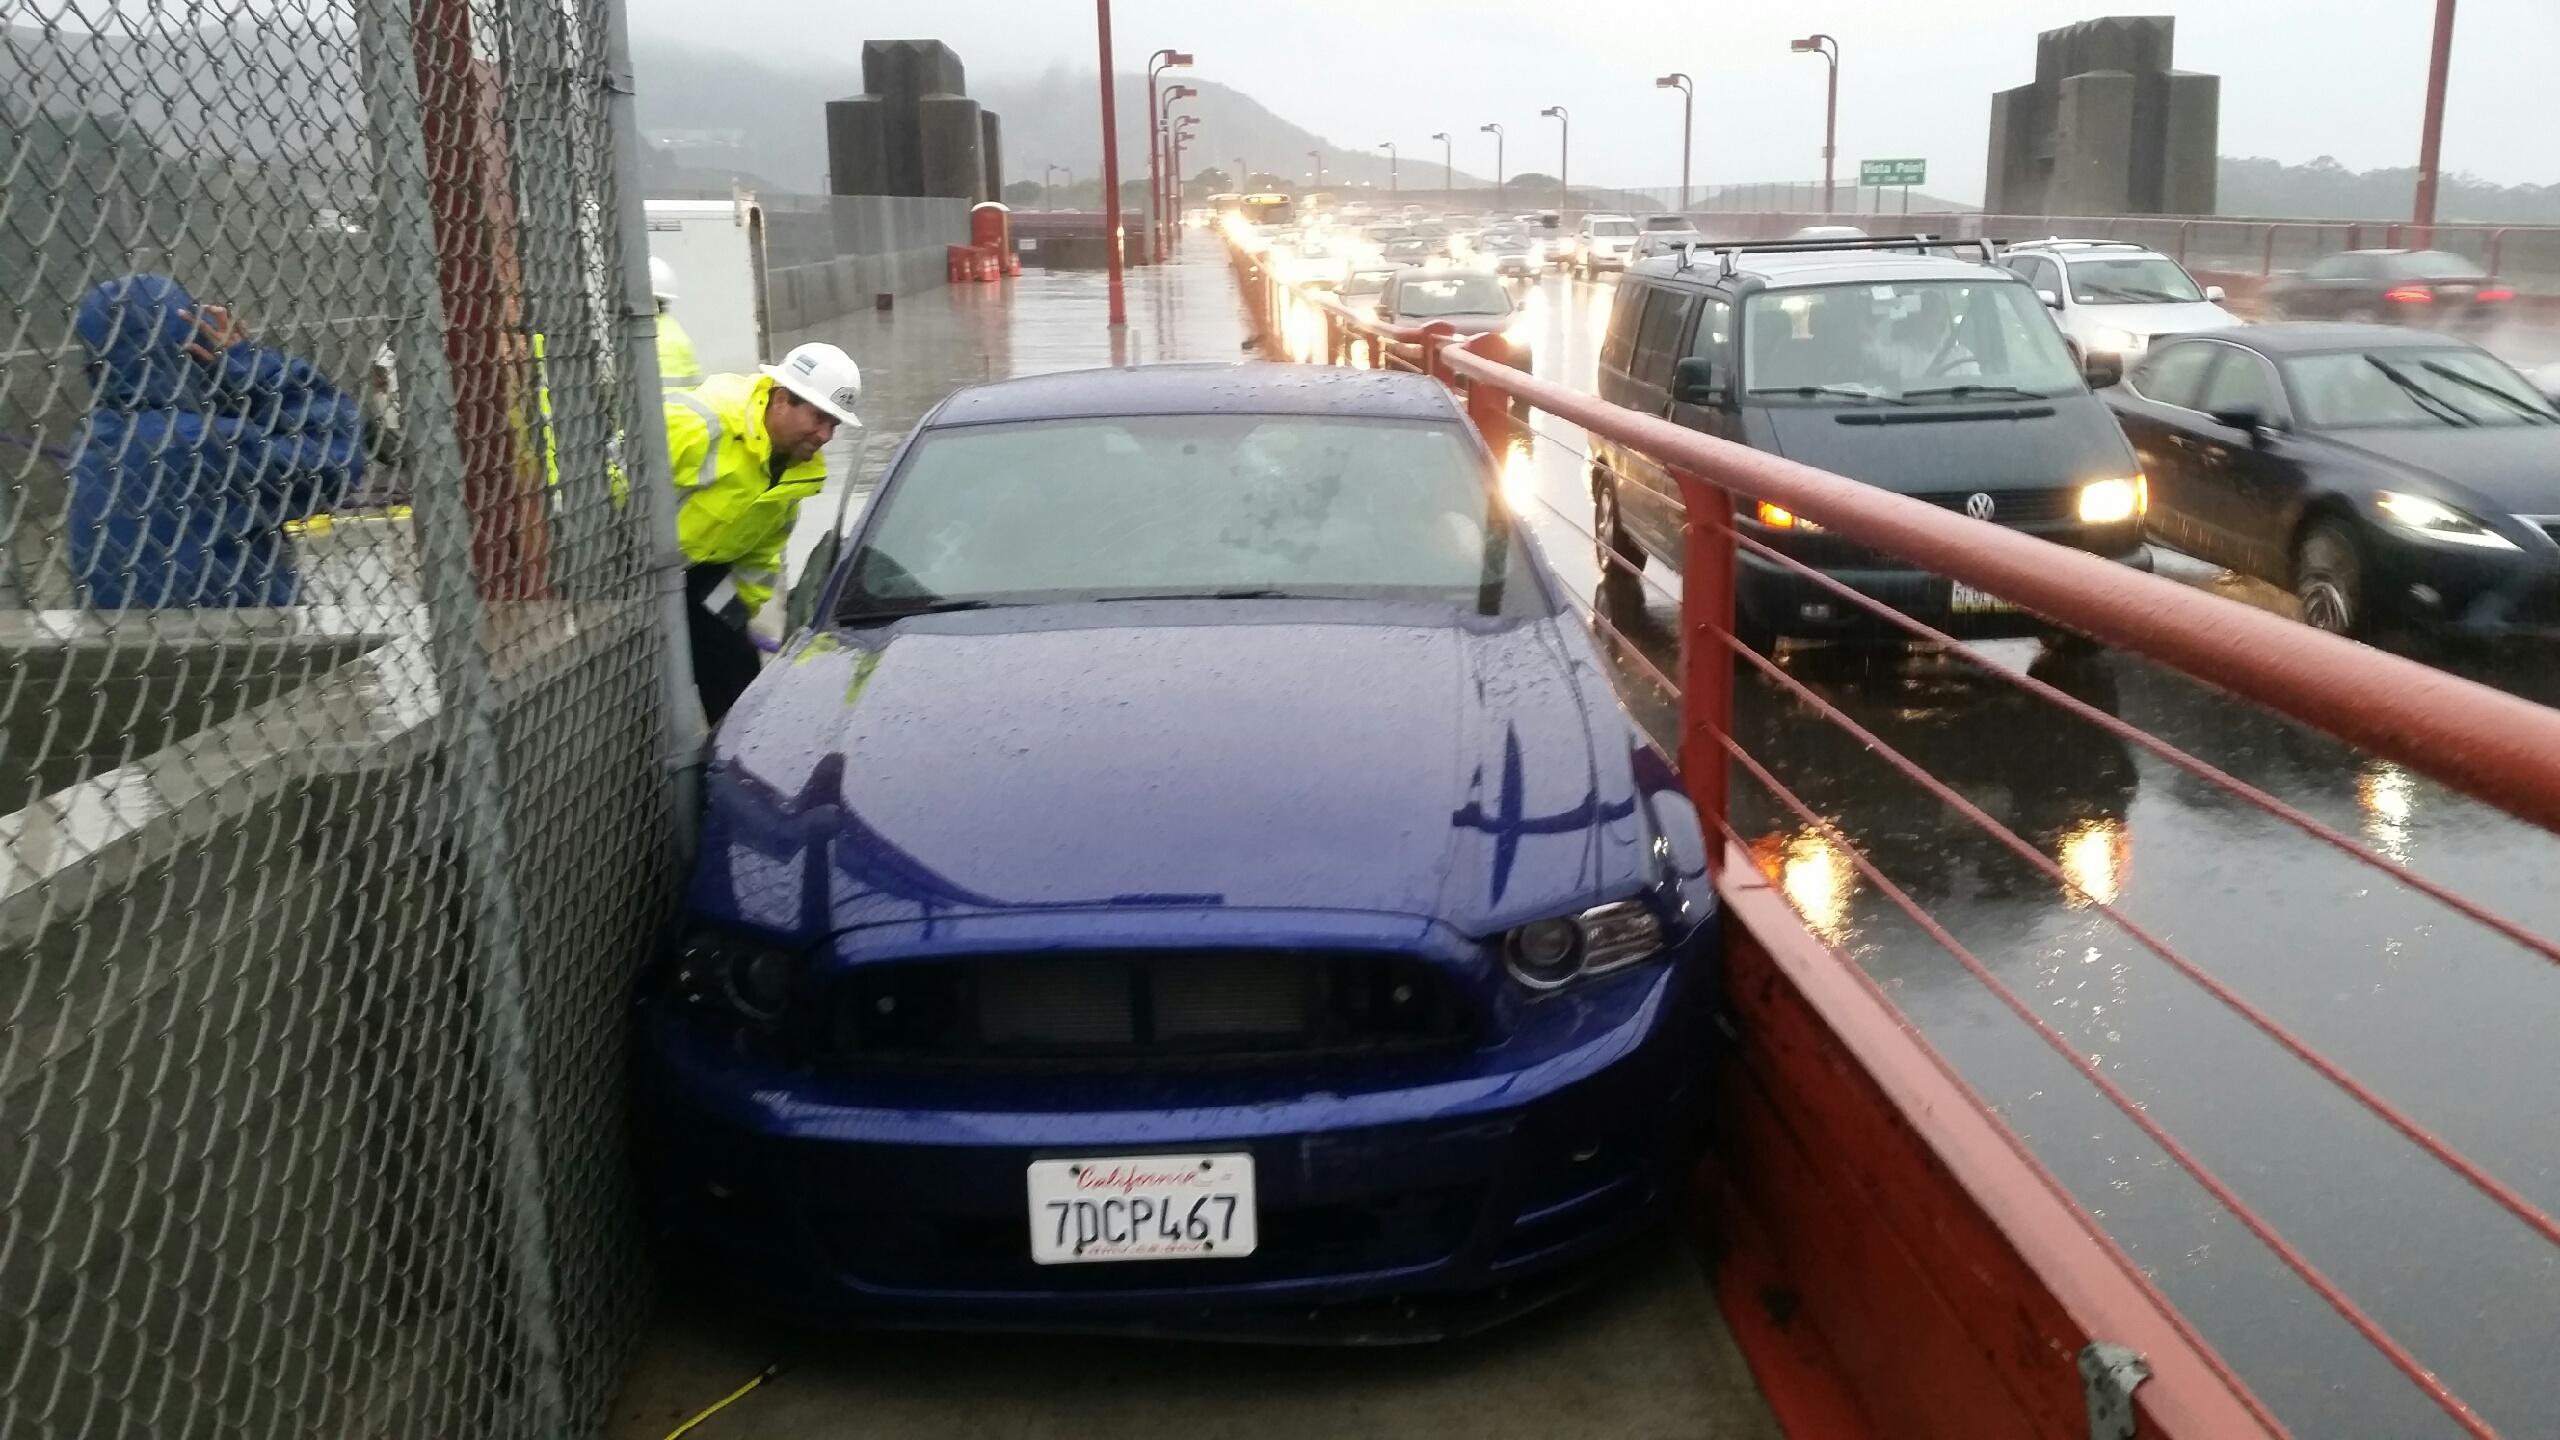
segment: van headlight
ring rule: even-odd
[[[2147,338],[2116,327],[2098,326],[2090,333],[2089,346],[2095,352],[2128,355],[2141,353],[2147,347]]]
[[[2077,509],[2080,522],[2093,525],[2118,524],[2140,517],[2147,512],[2147,478],[2139,474],[2133,477],[2102,479],[2084,484],[2079,493]]]
[[[2452,506],[2421,496],[2385,491],[2376,496],[2377,507],[2394,526],[2427,539],[2476,548],[2513,551],[2519,548],[2511,541],[2489,529],[2484,523]]]
[[[1664,943],[1661,922],[1652,909],[1641,900],[1626,900],[1590,908],[1574,916],[1538,920],[1516,928],[1503,938],[1504,964],[1522,984],[1533,990],[1553,990],[1579,979],[1623,968],[1659,953]]]

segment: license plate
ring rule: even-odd
[[[1258,1244],[1254,1163],[1250,1153],[1202,1155],[1156,1155],[1044,1160],[1029,1164],[1027,1181],[1032,1258],[1041,1265],[1192,1258],[1240,1258],[1252,1255]]]
[[[1952,585],[1950,608],[1955,613],[1962,614],[2008,612],[2017,608],[2013,604],[1983,591],[1959,582]]]

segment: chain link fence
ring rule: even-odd
[[[669,894],[701,719],[667,626],[682,604],[657,407],[621,20],[615,0],[277,0],[223,7],[138,0],[28,0],[0,10],[0,1026],[0,1435],[19,1437],[562,1437],[597,1429],[646,1293],[625,1203],[620,1091],[624,990]]]

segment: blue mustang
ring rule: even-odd
[[[1502,504],[1491,459],[1440,387],[1417,376],[1290,367],[1165,365],[1014,380],[954,394],[909,437],[827,586],[822,615],[747,692],[716,738],[683,933],[639,992],[636,1137],[649,1207],[669,1259],[766,1308],[868,1323],[1370,1339],[1432,1337],[1489,1323],[1550,1297],[1664,1209],[1697,1149],[1717,918],[1698,821],[1667,765],[1618,706],[1586,632]]]

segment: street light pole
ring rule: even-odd
[[[1159,162],[1163,149],[1162,107],[1158,97],[1158,76],[1164,68],[1191,65],[1192,56],[1167,47],[1154,52],[1148,63],[1150,138],[1149,148],[1150,248],[1157,263],[1162,263],[1167,240],[1162,201],[1165,192]]]
[[[1153,121],[1158,139],[1157,148],[1165,152],[1164,175],[1157,181],[1154,204],[1157,210],[1160,229],[1158,243],[1160,260],[1170,247],[1175,232],[1171,219],[1178,193],[1178,182],[1170,156],[1171,107],[1180,100],[1198,95],[1197,87],[1178,84],[1167,87]],[[1190,64],[1190,55],[1179,55],[1177,63]],[[1151,168],[1156,157],[1151,153]]]
[[[2413,218],[2416,225],[2430,231],[2413,242],[2422,246],[2432,244],[2431,231],[2436,221],[2440,184],[2440,156],[2444,107],[2449,76],[2450,51],[2455,20],[2456,0],[2438,0],[2427,88]]]
[[[1493,133],[1497,140],[1497,164],[1496,171],[1497,191],[1496,210],[1503,209],[1505,202],[1505,173],[1504,152],[1506,137],[1504,129],[1499,123],[1487,123],[1480,127],[1480,133]]]
[[[1395,197],[1399,191],[1398,176],[1398,151],[1394,142],[1379,142],[1378,147],[1387,151],[1390,161],[1390,190],[1391,198]]]
[[[1430,137],[1444,144],[1444,196],[1453,192],[1453,141],[1449,132],[1437,132]]]
[[[1072,172],[1068,168],[1049,163],[1044,163],[1043,188],[1043,209],[1053,210],[1056,208],[1050,192],[1049,175],[1054,174],[1065,174],[1067,187],[1072,188]]]
[[[1543,109],[1540,115],[1559,119],[1561,128],[1560,145],[1559,187],[1560,191],[1559,212],[1570,210],[1569,159],[1570,137],[1570,116],[1565,106],[1557,105]]]
[[[1680,209],[1685,213],[1689,209],[1691,190],[1691,147],[1693,132],[1694,87],[1691,77],[1682,72],[1674,72],[1656,79],[1656,88],[1677,88],[1683,93],[1682,158]]]
[[[1197,114],[1171,115],[1169,101],[1165,118],[1166,136],[1166,207],[1169,247],[1180,240],[1179,216],[1182,206],[1181,153],[1191,128],[1199,122]]]
[[[1242,194],[1251,193],[1249,168],[1244,157],[1239,156],[1235,158],[1237,169],[1237,193]]]
[[[1120,213],[1114,63],[1110,24],[1110,0],[1096,0],[1100,79],[1101,131],[1104,202],[1108,256],[1108,325],[1114,331],[1124,330],[1127,322],[1123,267],[1120,239],[1121,218]]]
[[[1823,215],[1828,216],[1832,211],[1835,181],[1837,96],[1838,90],[1839,47],[1836,39],[1826,34],[1818,33],[1791,42],[1791,50],[1797,53],[1817,53],[1825,56],[1828,66],[1825,136],[1823,150],[1824,176]]]
[[[1307,153],[1314,163],[1314,188],[1320,191],[1323,187],[1324,177],[1324,160],[1320,150],[1312,149]]]

